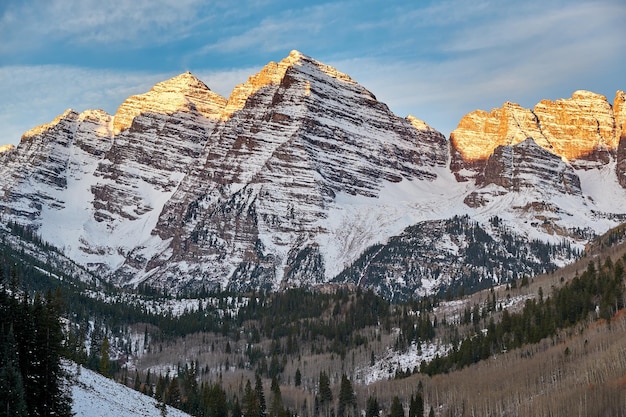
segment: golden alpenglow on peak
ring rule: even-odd
[[[63,113],[59,115],[51,122],[36,126],[31,129],[27,131],[22,135],[22,139],[26,138],[30,138],[34,136],[38,135],[57,126],[62,120],[68,119],[75,119],[78,115],[78,113],[72,109],[66,109]]]
[[[412,126],[419,130],[431,131],[435,131],[435,129],[434,129],[424,121],[413,116],[414,115],[409,115],[405,118],[412,124]]]
[[[573,92],[571,99],[543,100],[535,106],[533,110],[524,108],[515,103],[505,102],[503,106],[488,113],[481,110],[474,111],[463,117],[451,135],[451,143],[465,162],[485,161],[499,145],[515,145],[530,137],[541,147],[567,160],[574,160],[587,157],[597,150],[616,150],[619,140],[617,114],[603,95],[583,90]],[[618,105],[618,94],[616,98],[616,109],[622,109]]]
[[[279,83],[283,78],[288,68],[292,66],[294,63],[299,61],[301,54],[296,51],[292,51],[289,56],[278,63],[272,61],[267,64],[257,73],[249,77],[246,82],[235,86],[229,98],[226,106],[222,114],[222,119],[228,119],[234,113],[244,107],[248,98],[267,85]]]
[[[228,119],[237,111],[242,109],[245,105],[247,99],[266,86],[279,84],[284,79],[285,75],[290,68],[301,68],[300,71],[308,73],[321,72],[327,75],[355,85],[355,83],[349,76],[340,72],[334,68],[317,61],[296,50],[292,50],[287,57],[278,62],[270,62],[266,65],[257,73],[249,77],[246,82],[236,86],[229,97],[227,105],[222,115],[222,119]]]
[[[537,119],[531,111],[522,107],[515,103],[505,102],[501,108],[493,109],[488,113],[482,110],[477,110],[468,114],[462,118],[457,127],[451,134],[451,141],[453,145],[459,152],[465,161],[471,161],[486,160],[498,146],[507,145],[514,145],[520,143],[529,137],[533,137],[537,143],[543,146],[549,146],[545,140],[537,124]]]
[[[189,72],[185,72],[168,80],[160,82],[153,86],[149,92],[143,94],[132,96],[125,100],[116,112],[114,120],[114,133],[117,134],[130,127],[134,118],[143,113],[155,113],[172,114],[178,112],[189,112],[196,111],[206,117],[214,119],[219,117],[226,103],[226,99],[210,90],[202,81]]]
[[[615,120],[612,108],[605,96],[584,90],[578,90],[568,99],[560,99],[555,101],[543,100],[535,106],[534,111],[539,121],[543,134],[552,145],[556,154],[568,160],[573,160],[587,156],[597,149],[613,150],[617,148],[618,140],[615,136]]]
[[[615,136],[619,147],[619,142],[621,138],[626,138],[626,92],[619,90],[616,93],[613,106],[614,117],[615,117],[616,132]]]

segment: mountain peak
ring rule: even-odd
[[[528,137],[533,137],[537,144],[548,151],[580,167],[608,163],[608,153],[616,151],[620,137],[620,115],[619,93],[616,97],[615,109],[611,107],[605,96],[587,90],[576,90],[570,98],[553,100],[542,100],[531,110],[510,102],[505,102],[501,108],[495,109],[488,113],[481,110],[474,111],[463,117],[451,135],[451,144],[454,150],[453,165],[457,173],[466,168],[464,178],[472,177],[481,167],[499,145],[514,145],[523,141]]]
[[[22,139],[27,138],[31,138],[57,126],[61,122],[67,120],[74,120],[78,117],[78,113],[72,109],[66,109],[63,113],[57,116],[52,122],[39,125],[29,130],[22,135]]]
[[[285,76],[288,70],[292,69],[303,73],[307,73],[311,78],[316,78],[314,72],[321,72],[325,75],[353,84],[356,84],[349,76],[296,50],[292,50],[287,57],[278,62],[270,62],[257,73],[249,77],[245,83],[237,85],[231,94],[223,114],[223,118],[227,119],[234,113],[244,107],[248,98],[264,87],[270,85],[277,85],[281,83]]]
[[[158,83],[148,92],[143,94],[132,96],[125,100],[116,112],[114,120],[114,133],[117,134],[130,127],[135,117],[143,113],[157,113],[172,114],[178,112],[197,112],[208,118],[218,119],[226,103],[225,98],[213,92],[200,80],[188,71]]]
[[[435,129],[433,128],[428,124],[424,121],[415,117],[412,115],[408,115],[406,118],[411,124],[414,127],[418,130],[431,131],[435,131]]]
[[[15,146],[12,144],[8,144],[6,145],[0,145],[0,154],[11,151],[15,149]]]
[[[210,91],[209,87],[189,71],[184,72],[167,80],[158,83],[151,89],[154,91],[178,91],[190,93],[193,93],[195,89],[202,91]]]

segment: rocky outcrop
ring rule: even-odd
[[[102,155],[102,150],[110,146],[110,138],[107,134],[111,117],[100,111],[89,111],[79,114],[72,110],[67,110],[52,122],[32,129],[23,135],[19,147],[7,156],[3,169],[3,177],[11,180],[2,182],[0,205],[3,212],[15,216],[28,218],[36,226],[41,224],[42,210],[63,208],[72,197],[66,193],[69,179],[81,176],[80,172],[84,172],[84,166],[89,164],[85,158],[74,158],[75,145],[85,148],[92,157],[97,158]]]
[[[618,139],[617,160],[617,164],[616,171],[618,180],[622,187],[626,188],[626,93],[623,91],[617,91],[615,98],[613,108],[615,116],[615,122],[616,138]]]
[[[224,98],[213,92],[201,81],[191,74],[187,72],[155,85],[150,91],[144,94],[129,97],[118,109],[115,115],[113,128],[115,135],[129,128],[137,116],[148,113],[169,115],[180,112],[185,113],[196,112],[207,118],[214,119],[219,118],[226,102]]]
[[[581,195],[580,181],[573,168],[559,157],[539,146],[533,138],[529,138],[517,145],[499,146],[488,159],[484,169],[476,180],[478,186],[482,187],[490,184],[494,184],[511,191],[519,191],[525,188],[536,188],[547,194],[568,194]]]
[[[590,166],[583,161],[595,162],[601,165],[608,163],[610,154],[614,154],[618,141],[615,135],[615,119],[612,108],[605,96],[587,91],[576,91],[570,99],[563,99],[554,101],[544,100],[535,106],[534,111],[540,123],[541,129],[547,140],[552,146],[552,152],[579,166]]]
[[[616,152],[619,140],[616,128],[616,113],[604,96],[583,90],[574,92],[571,98],[552,101],[544,100],[537,104],[532,111],[513,103],[506,103],[499,109],[494,109],[489,113],[482,111],[475,111],[463,117],[458,126],[451,134],[452,160],[451,167],[461,181],[474,178],[483,168],[488,158],[498,146],[517,144],[529,137],[533,138],[538,145],[550,152],[565,159],[574,166],[580,168],[589,168],[605,165]]]

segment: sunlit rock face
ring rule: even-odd
[[[451,167],[460,181],[475,177],[489,157],[498,146],[516,145],[530,136],[543,147],[551,148],[541,130],[537,117],[533,112],[514,103],[507,102],[499,109],[494,109],[489,113],[481,110],[477,110],[468,114],[462,118],[457,127],[451,134],[452,161]]]
[[[532,111],[513,103],[506,103],[499,109],[494,109],[489,113],[479,110],[465,115],[451,135],[452,159],[452,169],[460,180],[474,178],[483,167],[486,160],[499,145],[514,145],[530,137],[541,147],[571,163],[574,167],[583,168],[607,164],[611,156],[615,154],[619,141],[619,133],[616,128],[617,113],[604,96],[590,92],[581,90],[575,92],[571,98],[553,101],[544,100],[537,104]],[[614,108],[620,108],[618,103],[619,91]]]
[[[622,91],[617,91],[615,98],[613,108],[615,116],[616,139],[618,140],[617,161],[617,166],[616,170],[619,183],[626,189],[626,94]]]
[[[115,115],[113,127],[115,135],[131,127],[133,120],[141,114],[172,114],[180,112],[188,113],[195,112],[200,114],[207,118],[219,118],[227,99],[213,92],[201,81],[188,72],[157,84],[147,93],[129,97],[118,109]]]
[[[541,129],[547,140],[552,146],[552,152],[577,165],[584,166],[586,161],[602,164],[608,163],[609,155],[616,150],[618,141],[615,134],[615,119],[612,107],[604,96],[587,91],[576,91],[571,98],[553,101],[546,100],[542,101],[535,106],[534,111],[540,123]]]

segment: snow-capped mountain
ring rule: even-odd
[[[589,236],[618,224],[626,213],[626,192],[619,181],[626,182],[626,140],[621,140],[625,117],[624,92],[619,92],[612,107],[602,95],[579,91],[569,100],[539,103],[533,112],[507,102],[500,111],[469,113],[449,140],[415,117],[400,118],[351,77],[296,51],[278,63],[271,63],[234,90],[228,99],[218,96],[189,72],[155,85],[150,92],[128,98],[113,116],[100,111],[66,112],[51,123],[26,132],[17,148],[0,154],[0,170],[5,181],[0,185],[0,206],[3,218],[32,226],[45,240],[58,246],[72,259],[122,285],[144,282],[173,289],[218,285],[234,289],[322,283],[335,279],[347,268],[359,264],[361,256],[404,237],[414,240],[416,230],[426,230],[438,243],[456,241],[455,255],[463,262],[464,239],[451,238],[442,223],[460,216],[498,241],[505,230],[528,242],[535,240],[582,249]],[[393,270],[384,276],[389,288],[399,285],[419,294],[449,285],[449,277],[414,267],[419,260],[395,257]],[[361,277],[346,279],[375,287],[380,280],[372,268],[360,268]],[[567,262],[562,253],[551,258],[555,264]]]

